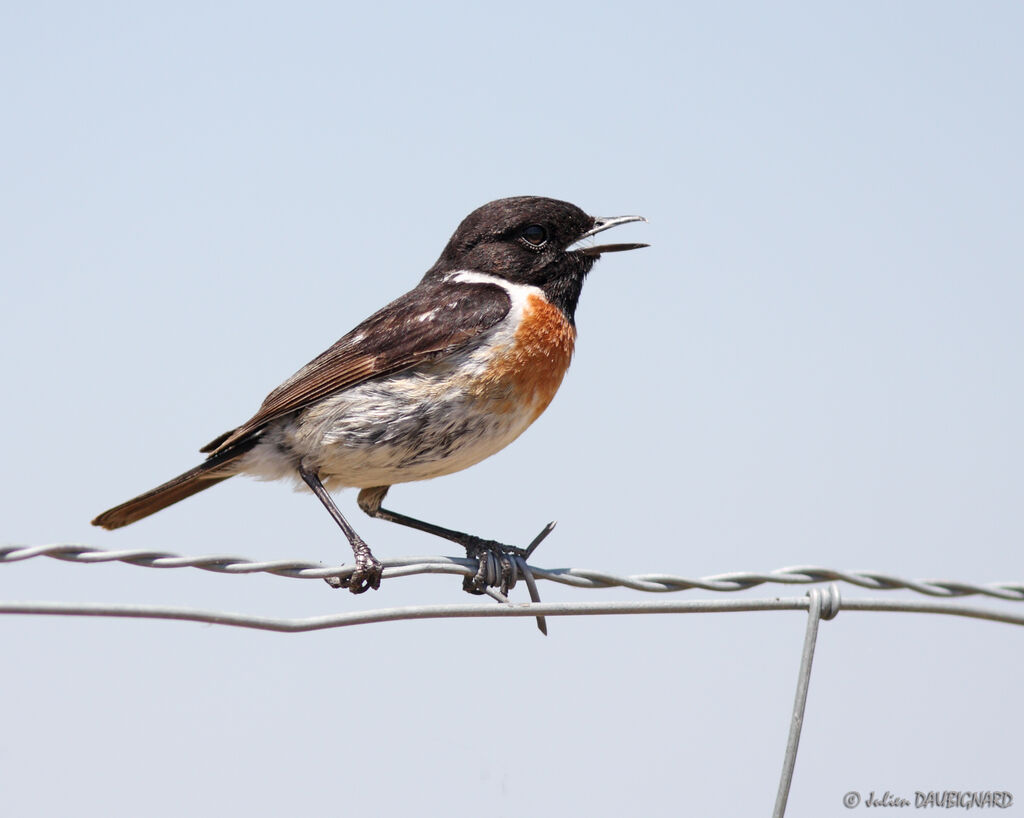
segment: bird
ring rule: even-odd
[[[573,358],[577,332],[575,314],[585,278],[601,255],[649,246],[638,243],[595,245],[588,240],[611,227],[647,219],[639,216],[593,217],[569,202],[538,196],[518,196],[491,201],[471,212],[456,229],[437,260],[413,289],[380,309],[270,392],[252,418],[203,445],[204,462],[176,477],[95,517],[91,524],[107,529],[120,529],[240,473],[264,479],[291,479],[298,488],[308,487],[340,527],[352,548],[356,570],[330,584],[359,593],[381,585],[382,565],[335,504],[329,492],[343,488],[358,488],[357,504],[366,514],[452,540],[482,561],[488,549],[504,554],[517,549],[387,510],[381,506],[391,485],[434,478],[467,468],[498,452],[522,434],[550,404]]]

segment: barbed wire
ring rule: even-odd
[[[871,590],[907,590],[936,598],[960,598],[973,595],[1008,601],[1024,601],[1024,582],[982,584],[940,579],[906,579],[882,572],[863,570],[840,570],[804,565],[785,567],[766,572],[731,572],[696,578],[660,573],[627,575],[577,568],[547,569],[528,565],[533,577],[577,588],[593,589],[620,588],[655,593],[663,593],[699,589],[718,592],[743,591],[766,584],[805,585],[829,582],[841,582]],[[151,568],[190,568],[217,573],[241,575],[261,573],[290,578],[306,579],[347,578],[355,569],[353,565],[330,566],[303,560],[258,561],[234,555],[184,556],[169,552],[143,549],[106,550],[87,545],[70,543],[32,546],[22,545],[0,546],[0,564],[44,557],[85,564],[116,562]],[[474,576],[479,568],[476,560],[443,556],[416,556],[384,559],[384,578],[424,574],[451,574]]]
[[[973,595],[1001,601],[1024,602],[1024,583],[979,584],[937,579],[906,579],[875,571],[843,571],[813,566],[791,566],[767,572],[732,572],[695,579],[667,574],[620,575],[576,568],[543,569],[528,564],[524,556],[512,556],[513,578],[525,578],[532,602],[514,603],[492,588],[487,592],[504,604],[498,606],[479,604],[416,605],[301,618],[283,618],[155,605],[80,604],[55,602],[0,602],[0,614],[134,618],[189,621],[291,633],[401,620],[454,618],[535,617],[542,631],[546,634],[545,616],[708,613],[778,610],[807,610],[808,616],[788,737],[773,817],[783,818],[787,805],[805,713],[811,670],[820,622],[832,619],[842,610],[928,613],[980,619],[1024,626],[1024,614],[955,603],[951,600]],[[235,556],[214,555],[191,557],[155,550],[104,550],[82,544],[55,544],[35,546],[0,546],[0,564],[12,564],[41,556],[81,564],[120,562],[149,568],[187,568],[236,575],[261,573],[290,578],[309,579],[344,578],[350,576],[355,566],[326,567],[317,563],[298,560],[257,561]],[[541,603],[535,582],[540,579],[586,589],[622,588],[658,594],[698,589],[717,592],[738,592],[768,584],[795,585],[830,583],[826,588],[811,588],[804,597],[761,599],[585,602]],[[484,567],[476,560],[437,556],[384,559],[384,578],[424,574],[459,574],[476,578]],[[837,582],[872,590],[903,590],[915,592],[931,599],[842,599]],[[494,560],[486,568],[489,582],[498,570]]]

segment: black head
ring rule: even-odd
[[[434,279],[459,270],[478,271],[517,283],[537,286],[543,290],[549,301],[557,305],[572,319],[585,276],[601,253],[643,247],[639,244],[595,246],[569,249],[582,240],[616,224],[640,220],[641,217],[593,218],[571,203],[543,197],[523,196],[493,201],[470,213],[457,228],[438,260],[427,274],[426,279]]]

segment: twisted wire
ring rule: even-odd
[[[644,592],[661,593],[698,589],[719,592],[742,591],[766,584],[803,585],[826,582],[841,582],[871,590],[909,590],[927,596],[939,598],[959,598],[974,595],[1009,601],[1024,601],[1024,582],[982,584],[940,579],[908,579],[877,571],[836,570],[817,566],[790,566],[766,572],[729,572],[696,579],[662,573],[640,574],[622,576],[606,572],[576,568],[545,569],[522,562],[534,579],[542,579],[577,588],[597,589],[621,587]],[[31,546],[17,545],[0,546],[0,564],[18,562],[42,556],[82,564],[117,562],[152,568],[191,568],[225,574],[249,574],[262,573],[289,578],[314,579],[349,576],[354,570],[352,565],[333,566],[297,559],[258,561],[232,555],[184,556],[169,552],[143,549],[107,550],[74,543]],[[383,560],[385,578],[423,574],[456,574],[473,577],[480,566],[476,560],[439,556],[390,558]]]

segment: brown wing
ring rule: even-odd
[[[451,353],[499,322],[508,314],[512,302],[504,288],[494,284],[423,282],[413,290],[388,305],[363,322],[270,393],[254,416],[240,427],[223,434],[202,448],[202,452],[221,452],[259,433],[269,422],[305,407],[322,398],[371,379],[384,376]]]

